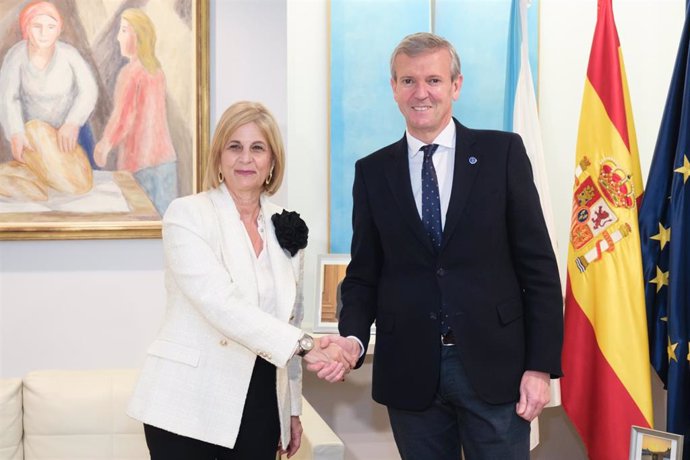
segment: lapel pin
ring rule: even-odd
[[[477,159],[475,156],[470,156],[468,160],[469,164],[473,165],[477,163],[478,160]]]

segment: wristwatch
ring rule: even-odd
[[[296,354],[301,357],[305,356],[308,352],[312,350],[314,346],[314,342],[313,338],[309,335],[305,333],[301,337],[298,342],[298,350]]]

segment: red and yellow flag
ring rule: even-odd
[[[586,79],[577,141],[575,179],[568,254],[563,359],[564,376],[561,380],[563,406],[586,445],[590,459],[610,460],[628,458],[631,425],[651,427],[653,423],[650,374],[638,216],[638,205],[643,191],[636,138],[622,55],[610,0],[599,0],[597,20]]]

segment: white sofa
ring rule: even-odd
[[[52,371],[37,371],[29,373],[22,379],[0,379],[0,460],[143,460],[149,458],[141,424],[125,415],[126,404],[137,376],[137,370],[124,370]],[[301,448],[293,460],[342,460],[344,456],[344,445],[308,402],[304,400],[302,420],[304,431]]]

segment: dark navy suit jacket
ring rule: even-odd
[[[505,403],[518,400],[520,379],[525,370],[544,371],[555,377],[561,375],[560,355],[563,337],[562,296],[557,266],[544,220],[529,161],[521,138],[513,133],[468,129],[456,121],[456,147],[452,189],[440,251],[434,249],[420,219],[411,188],[406,137],[356,162],[353,192],[353,236],[350,262],[342,287],[343,308],[339,322],[340,335],[359,337],[366,348],[370,338],[370,324],[377,324],[373,372],[373,398],[380,403],[401,409],[420,410],[430,406],[438,386],[441,348],[439,311],[443,302],[456,338],[459,353],[473,387],[483,400],[490,403]]]

